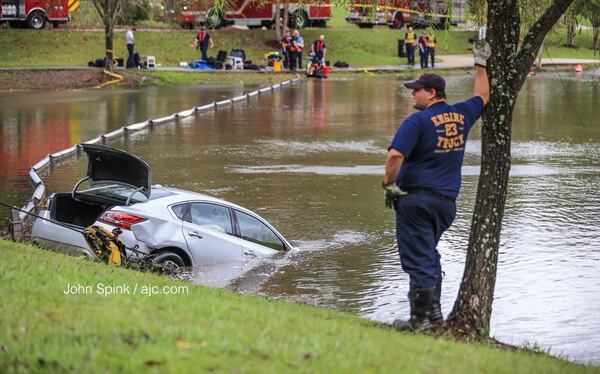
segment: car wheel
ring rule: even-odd
[[[40,11],[35,11],[31,12],[27,19],[28,26],[32,29],[42,29],[45,27],[46,19],[44,14]]]
[[[168,268],[173,270],[178,269],[185,266],[183,259],[177,254],[172,252],[164,251],[166,252],[161,252],[156,255],[153,261],[158,264],[162,265]]]

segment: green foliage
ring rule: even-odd
[[[137,25],[140,21],[144,21],[150,19],[151,8],[150,4],[148,0],[140,0],[136,1],[125,1],[122,9],[117,20],[117,25]]]
[[[444,373],[471,372],[505,373],[594,372],[593,368],[523,351],[500,350],[476,343],[460,343],[423,336],[398,333],[373,322],[343,313],[259,297],[243,296],[225,290],[202,287],[150,274],[117,268],[6,241],[0,241],[0,293],[4,299],[0,306],[0,366],[3,372],[209,372],[272,373],[289,372],[324,373],[371,372],[375,373],[426,372]],[[161,293],[150,296],[141,294],[142,286],[155,286],[159,289],[178,287],[176,295]],[[100,286],[128,286],[129,293],[102,295],[97,292]],[[91,286],[92,292],[65,296],[63,292],[67,285]]]

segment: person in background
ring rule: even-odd
[[[420,60],[420,65],[422,69],[428,67],[428,47],[427,49],[428,38],[425,31],[422,31],[421,34],[418,39],[418,44]]]
[[[135,68],[134,54],[135,38],[134,33],[137,29],[134,27],[129,29],[128,29],[126,33],[126,42],[128,54],[128,56],[126,64],[126,68]]]
[[[293,32],[294,40],[296,46],[296,50],[295,54],[296,54],[297,67],[302,70],[302,61],[304,46],[304,38],[300,35],[299,30],[295,29]]]
[[[436,39],[432,29],[431,31],[430,29],[427,39],[427,53],[431,60],[431,67],[434,68],[435,66],[435,57]]]
[[[312,51],[314,58],[316,61],[320,61],[325,66],[326,45],[324,41],[324,35],[320,35],[319,38],[314,41],[312,47]]]
[[[282,54],[283,58],[283,66],[286,70],[290,68],[290,61],[291,55],[290,57],[291,39],[291,34],[289,30],[286,30],[284,36],[281,41]]]
[[[407,58],[408,59],[407,64],[410,65],[414,65],[415,63],[414,55],[417,42],[417,39],[412,27],[410,26],[409,26],[405,35],[405,43]]]
[[[206,26],[201,26],[195,38],[194,42],[194,46],[198,49],[200,49],[201,55],[202,60],[206,61],[208,59],[207,55],[207,51],[210,46],[210,48],[214,47],[214,44],[210,34],[206,30]]]

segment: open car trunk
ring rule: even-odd
[[[70,193],[56,193],[51,200],[49,205],[51,219],[63,223],[75,225],[81,227],[86,227],[92,225],[97,219],[110,205],[98,203],[94,203],[74,200]]]

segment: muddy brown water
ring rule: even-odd
[[[408,93],[393,76],[359,77],[308,81],[240,105],[201,115],[176,125],[165,125],[113,144],[143,157],[153,168],[154,183],[208,193],[248,207],[269,220],[297,247],[294,251],[256,263],[193,269],[187,276],[194,282],[229,287],[241,292],[292,300],[353,313],[385,323],[408,313],[406,275],[401,271],[394,241],[393,213],[383,208],[381,182],[386,148],[400,121],[411,112]],[[513,163],[502,235],[491,332],[497,339],[514,344],[535,344],[573,360],[600,363],[600,209],[600,70],[577,75],[567,72],[541,74],[529,79],[521,92],[515,111],[512,149]],[[2,145],[0,198],[21,203],[31,191],[24,177],[27,167],[46,154],[115,128],[246,92],[249,87],[230,86],[222,87],[169,87],[122,91],[0,95],[1,141]],[[449,313],[460,285],[479,168],[480,126],[472,131],[463,169],[463,187],[458,202],[458,215],[451,229],[443,236],[439,247],[446,276],[443,294],[443,312]],[[69,190],[86,167],[83,159],[63,166],[45,178],[50,191]],[[448,77],[450,101],[468,97],[472,86],[471,76]]]

